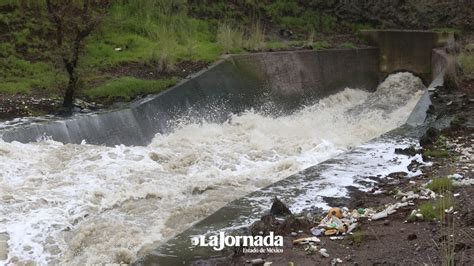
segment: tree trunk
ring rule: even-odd
[[[75,90],[77,83],[78,78],[74,70],[70,73],[69,74],[69,80],[67,88],[64,96],[63,107],[70,109],[72,109]]]

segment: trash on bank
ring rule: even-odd
[[[293,240],[293,244],[302,244],[317,243],[321,242],[319,238],[315,237],[304,237],[306,238],[301,238]]]
[[[310,229],[311,233],[315,236],[321,236],[323,233],[324,232],[320,229],[316,227],[314,227]]]
[[[323,248],[319,250],[319,252],[322,257],[326,257],[326,258],[330,256],[327,252],[327,250]]]
[[[318,250],[317,246],[312,244],[309,244],[305,249],[306,254],[312,254]]]
[[[265,263],[265,260],[261,258],[256,258],[258,259],[247,260],[247,263],[250,263],[252,265],[256,265]]]
[[[337,263],[342,263],[343,261],[339,258],[335,258],[331,261],[331,265],[333,266],[339,264]]]

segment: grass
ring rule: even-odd
[[[90,97],[95,98],[99,97],[110,98],[118,98],[126,101],[131,100],[134,96],[142,94],[146,94],[157,93],[162,91],[167,88],[176,84],[177,80],[173,78],[172,79],[150,80],[143,80],[132,77],[122,77],[115,79],[111,80],[95,88],[92,88],[84,91],[84,94]]]
[[[10,55],[9,57],[0,59],[0,77],[2,78],[2,82],[0,82],[0,92],[8,94],[30,94],[33,89],[41,91],[44,93],[50,93],[54,92],[54,88],[66,83],[66,77],[64,74],[58,73],[52,65],[42,62],[32,63],[22,59]]]
[[[465,117],[457,115],[455,115],[453,119],[450,123],[451,127],[456,127],[454,128],[462,126],[467,120]]]
[[[221,48],[224,53],[234,53],[241,52],[244,45],[244,35],[243,31],[236,27],[232,27],[230,24],[224,23],[220,24],[217,32],[217,42]]]
[[[469,79],[474,79],[474,48],[474,44],[471,44],[472,47],[466,46],[468,49],[465,48],[465,51],[464,51],[457,56],[457,61],[461,67],[463,71],[464,76],[468,78]]]
[[[248,36],[248,37],[245,43],[245,47],[247,50],[256,51],[260,51],[264,49],[266,44],[265,43],[265,35],[264,30],[259,21],[252,23]]]
[[[357,48],[355,44],[348,42],[346,42],[342,44],[341,43],[340,48],[349,49],[355,49]]]
[[[440,33],[452,33],[456,35],[460,35],[461,34],[461,30],[453,28],[446,27],[442,27],[440,28],[433,28],[432,31]]]
[[[438,193],[446,191],[452,191],[453,189],[453,183],[452,179],[447,177],[442,177],[444,178],[436,178],[432,179],[431,183],[428,184],[427,187],[428,188]]]
[[[444,217],[445,211],[447,209],[454,207],[454,201],[452,197],[447,194],[440,198],[435,201],[426,202],[420,205],[419,208],[419,214],[420,212],[423,216],[424,221],[432,221],[436,219],[440,220],[440,219]]]
[[[317,41],[313,43],[312,48],[312,49],[317,50],[321,50],[330,48],[330,44],[326,41]]]
[[[215,33],[206,21],[187,17],[184,1],[176,1],[157,0],[151,1],[139,0],[119,2],[112,7],[108,16],[99,29],[86,40],[86,50],[79,62],[82,84],[86,88],[91,77],[99,75],[109,68],[129,63],[141,63],[165,72],[171,71],[176,63],[183,60],[214,62],[223,51],[215,40]],[[0,44],[0,93],[14,94],[19,93],[24,94],[37,93],[53,95],[60,94],[60,88],[65,86],[67,78],[60,62],[51,56],[52,44],[44,41],[49,25],[44,12],[44,6],[33,3],[39,11],[30,16],[21,16],[20,7],[14,12],[0,15],[0,24],[15,25],[9,32],[10,41]],[[175,83],[175,79],[152,82],[125,77],[121,79],[116,79],[94,88],[87,89],[85,94],[94,97],[118,97],[126,99],[134,98],[135,94],[157,92]],[[14,1],[4,1],[0,4],[18,4]],[[27,58],[31,57],[40,59],[33,62]],[[22,53],[17,52],[20,46]],[[39,54],[45,58],[38,58]]]
[[[241,53],[246,51],[279,50],[287,49],[291,46],[300,47],[304,46],[304,40],[297,41],[293,40],[283,41],[279,38],[269,41],[265,31],[265,26],[259,18],[273,17],[272,23],[281,28],[291,29],[298,38],[307,37],[311,48],[317,50],[329,48],[329,44],[324,41],[314,42],[315,36],[325,32],[340,32],[343,28],[350,31],[354,25],[338,24],[334,16],[315,12],[294,1],[279,0],[268,3],[253,1],[239,2],[231,5],[226,1],[217,0],[210,4],[181,0],[176,1],[164,0],[141,0],[129,1],[121,0],[115,2],[101,26],[86,41],[85,50],[79,61],[81,85],[89,95],[96,97],[115,97],[134,98],[133,93],[153,91],[149,81],[132,80],[127,77],[110,81],[92,89],[92,77],[103,81],[107,76],[110,68],[130,63],[146,65],[167,72],[172,71],[175,64],[184,60],[213,62],[226,53]],[[43,94],[53,96],[62,95],[61,90],[67,82],[67,75],[57,57],[51,38],[51,26],[46,15],[44,1],[24,0],[26,1],[0,0],[0,6],[9,5],[17,9],[0,14],[0,24],[9,30],[1,36],[6,40],[0,44],[0,93]],[[161,84],[169,84],[170,80],[162,80],[153,85],[160,89]],[[131,84],[145,86],[143,90],[129,88]]]
[[[348,240],[353,242],[355,245],[359,246],[363,243],[364,239],[364,234],[361,230],[357,230],[348,236]]]
[[[431,149],[424,149],[423,151],[423,155],[428,157],[439,158],[445,158],[449,157],[449,152],[443,149],[439,149],[435,150]]]

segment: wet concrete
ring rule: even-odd
[[[432,60],[432,50],[437,47],[447,46],[447,49],[454,45],[454,35],[451,33],[445,33],[429,31],[413,30],[362,30],[362,35],[370,45],[377,46],[380,50],[380,71],[384,77],[397,71],[408,71],[413,73],[420,77],[424,80],[425,84],[429,84],[436,75]]]
[[[423,135],[432,122],[427,112],[431,103],[430,96],[431,92],[427,91],[422,97],[408,119],[406,124],[366,143],[348,152],[326,161],[232,202],[146,255],[134,264],[139,265],[186,265],[195,264],[202,260],[227,256],[231,254],[232,250],[217,252],[208,247],[197,247],[191,245],[191,237],[197,235],[204,235],[215,234],[220,231],[229,231],[242,235],[249,235],[245,228],[268,211],[273,198],[277,196],[289,205],[292,211],[309,213],[317,211],[321,207],[328,207],[320,204],[320,197],[342,197],[346,196],[346,191],[333,191],[327,180],[336,175],[339,182],[364,190],[371,181],[370,177],[377,176],[381,177],[389,173],[387,169],[406,168],[407,158],[395,154],[395,148],[417,145],[419,137]],[[427,46],[418,44],[427,39],[414,40],[411,47],[407,44],[411,53],[420,53],[420,61],[413,65],[402,60],[395,60],[392,69],[381,67],[382,73],[401,68],[408,69],[424,78],[430,84],[430,88],[443,87],[445,74],[451,70],[448,63],[449,59],[446,54],[438,53],[431,58],[433,42],[440,42],[430,33],[427,38],[432,42]],[[405,57],[402,53],[394,52],[395,57]],[[387,33],[381,33],[387,41]],[[398,38],[399,34],[395,33],[392,37]],[[411,39],[404,38],[406,43]]]
[[[35,123],[0,130],[0,136],[6,141],[30,142],[45,137],[65,143],[81,143],[84,139],[87,143],[112,146],[121,144],[128,145],[147,145],[156,133],[166,133],[172,131],[174,126],[172,122],[182,118],[221,122],[225,121],[231,113],[239,113],[249,108],[260,109],[269,106],[279,111],[290,112],[301,105],[338,92],[347,87],[364,89],[374,91],[379,81],[378,64],[378,48],[364,48],[362,49],[341,49],[318,51],[296,51],[252,54],[230,56],[162,93],[133,103],[126,109],[96,114],[75,116],[68,119]]]

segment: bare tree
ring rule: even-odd
[[[77,69],[79,58],[85,46],[85,40],[100,24],[103,20],[111,4],[111,0],[46,0],[47,13],[50,20],[53,23],[55,31],[55,42],[63,64],[68,74],[69,80],[64,95],[63,106],[69,109],[73,107],[73,101],[78,82],[78,73]]]

